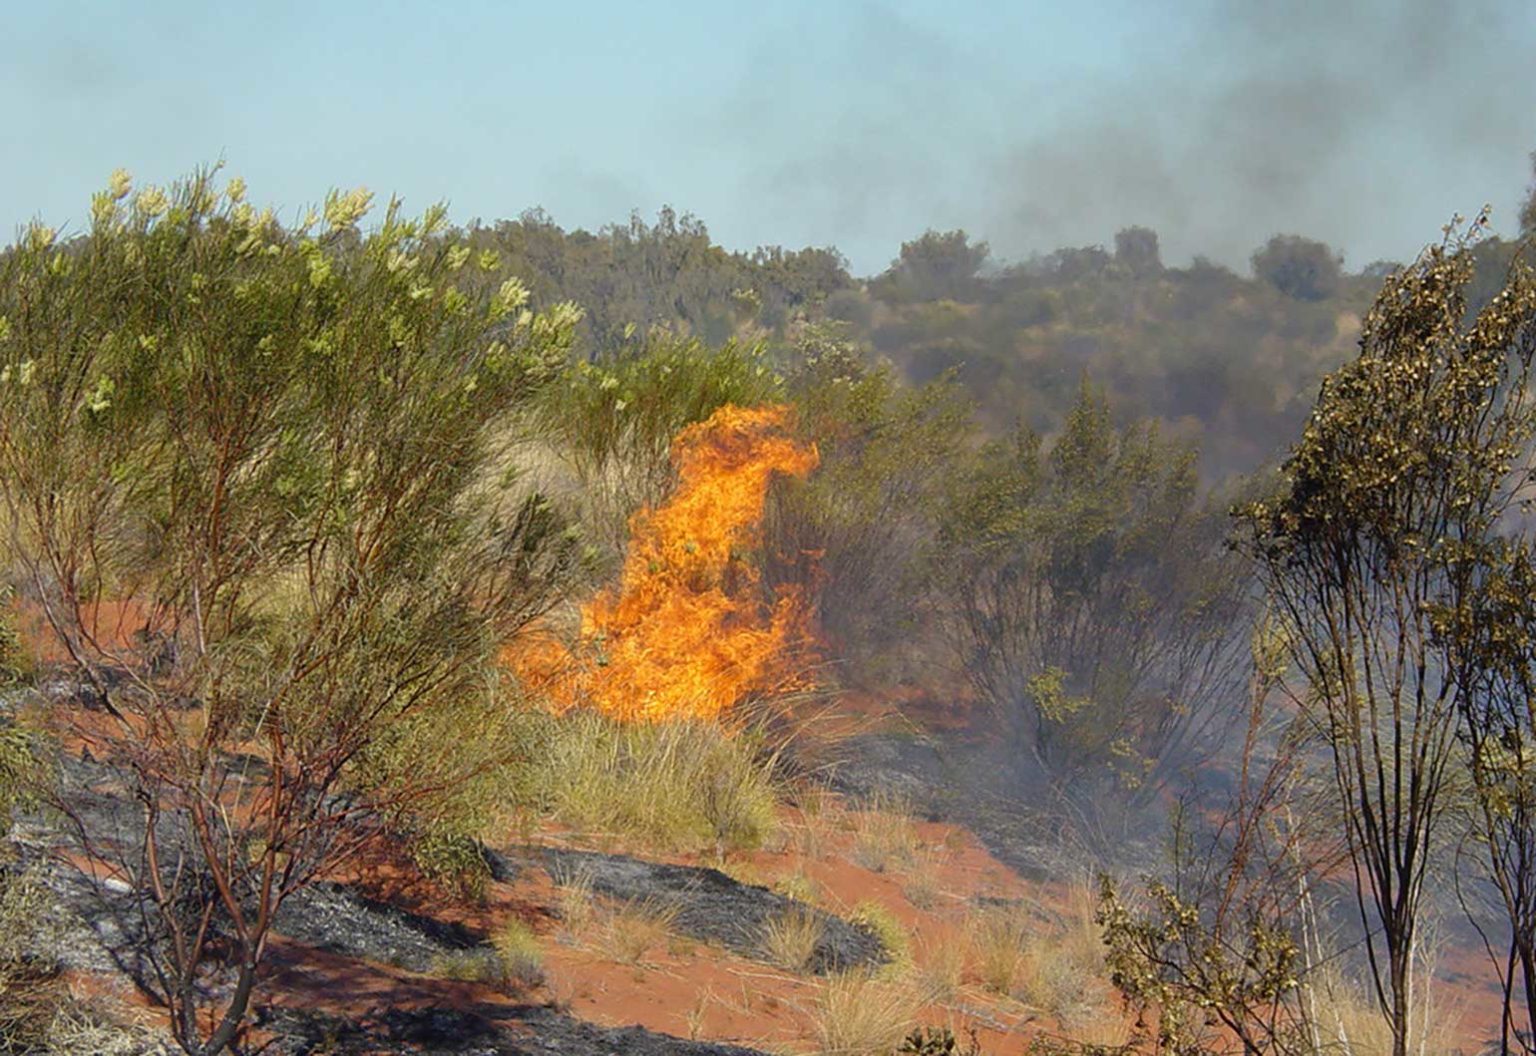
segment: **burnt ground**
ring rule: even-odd
[[[543,851],[543,866],[556,879],[584,877],[596,894],[624,902],[652,903],[676,908],[675,929],[693,938],[719,944],[747,958],[767,960],[762,940],[765,926],[772,920],[796,910],[812,914],[821,923],[821,933],[808,965],[817,974],[883,964],[890,958],[875,935],[840,918],[763,887],[743,884],[715,869],[656,863],[621,855],[551,848]]]
[[[65,754],[56,764],[69,814],[38,810],[18,816],[13,835],[24,865],[38,870],[55,901],[45,952],[71,970],[118,978],[144,993],[154,991],[153,968],[143,956],[145,927],[139,904],[125,883],[88,877],[69,861],[90,846],[131,847],[143,841],[143,813],[111,768],[90,757]],[[405,1007],[371,1008],[350,1018],[316,1008],[268,1007],[259,1010],[254,1023],[273,1040],[268,1050],[275,1053],[569,1053],[580,1056],[634,1053],[643,1056],[747,1056],[751,1049],[694,1042],[638,1028],[603,1028],[548,1007],[497,1000],[464,1006],[461,994],[451,994],[452,1009],[414,1001]],[[676,908],[675,931],[762,961],[762,932],[766,922],[799,906],[819,917],[823,929],[810,968],[819,973],[884,963],[888,956],[872,933],[762,887],[741,883],[714,869],[650,862],[624,855],[532,847],[485,852],[495,880],[512,883],[524,869],[539,868],[558,879],[582,875],[597,896],[618,902],[658,904]],[[488,936],[457,922],[439,919],[386,902],[353,885],[322,880],[294,894],[284,904],[274,930],[302,957],[304,949],[356,962],[360,971],[378,972],[381,966],[429,976],[443,958],[486,947]],[[431,979],[408,980],[417,995]],[[225,984],[210,979],[210,996],[216,997]],[[168,847],[177,837],[168,829],[161,837]]]
[[[830,758],[809,760],[805,764],[827,770],[831,788],[858,801],[896,796],[925,820],[950,823],[972,831],[993,856],[1030,880],[1049,881],[1093,872],[1107,863],[1130,872],[1154,870],[1162,863],[1166,818],[1159,817],[1154,823],[1130,815],[1108,814],[1094,817],[1052,799],[1029,785],[1022,762],[995,739],[954,731],[922,732],[904,730],[860,734],[837,744]]]
[[[542,1006],[486,1006],[475,1008],[408,1010],[394,1009],[353,1020],[320,1012],[266,1008],[257,1016],[257,1027],[279,1039],[263,1051],[274,1056],[308,1056],[312,1054],[437,1054],[463,1056],[532,1056],[555,1053],[576,1056],[763,1056],[759,1051],[721,1044],[690,1041],[637,1028],[601,1028]]]

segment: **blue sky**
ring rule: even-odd
[[[416,208],[446,199],[456,220],[497,219],[540,205],[564,226],[592,228],[667,205],[698,215],[726,247],[837,245],[862,275],[883,270],[903,241],[931,228],[964,227],[1006,260],[1065,245],[1108,243],[1118,228],[1138,222],[1157,228],[1171,263],[1199,252],[1238,266],[1272,233],[1299,232],[1338,245],[1351,265],[1411,255],[1451,215],[1494,203],[1496,229],[1509,231],[1536,142],[1536,2],[1355,0],[1021,3],[859,2],[441,3],[334,2],[243,4],[167,0],[157,3],[8,3],[0,8],[0,90],[9,118],[0,173],[0,226],[7,236],[31,217],[79,229],[92,191],[119,165],[142,181],[165,182],[220,157],[250,184],[252,197],[294,216],[333,186],[364,185]]]

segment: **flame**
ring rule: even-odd
[[[787,406],[745,408],[728,405],[677,435],[670,450],[678,481],[672,496],[658,508],[642,510],[630,519],[630,539],[620,582],[583,607],[579,640],[574,650],[547,638],[522,647],[509,658],[524,682],[543,687],[557,711],[584,703],[619,719],[716,718],[749,693],[793,682],[792,648],[808,638],[808,609],[801,591],[790,588],[769,599],[750,553],[760,545],[760,526],[769,482],[776,472],[804,477],[820,462],[816,447],[799,443],[786,433]]]

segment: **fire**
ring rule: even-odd
[[[521,651],[510,659],[524,680],[544,687],[558,710],[584,703],[620,719],[715,718],[749,693],[781,685],[795,673],[787,668],[794,647],[808,637],[808,611],[802,593],[787,589],[768,599],[749,553],[760,545],[760,527],[768,486],[775,473],[805,476],[819,463],[816,447],[796,442],[786,431],[787,406],[744,408],[726,405],[707,420],[684,429],[672,442],[671,457],[679,478],[672,496],[658,508],[641,510],[630,521],[630,540],[619,584],[583,607],[579,642],[573,651],[551,641]]]

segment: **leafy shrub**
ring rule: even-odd
[[[428,877],[438,881],[456,893],[475,899],[483,897],[491,872],[478,842],[466,836],[450,833],[428,832],[413,842],[411,852],[414,863]]]
[[[1134,804],[1148,802],[1171,778],[1217,751],[1236,716],[1229,699],[1245,677],[1250,574],[1225,545],[1225,510],[1199,492],[1195,450],[1164,438],[1152,422],[1117,430],[1102,392],[1085,379],[1065,430],[1043,454],[1038,437],[1026,432],[987,447],[956,487],[934,557],[948,594],[944,615],[955,655],[980,697],[998,710],[1034,771],[1088,811],[1104,808],[1096,797],[1113,790]]]
[[[383,826],[420,829],[456,814],[451,801],[494,765],[484,738],[465,736],[495,711],[499,648],[560,599],[570,584],[578,544],[546,500],[521,486],[505,442],[515,417],[567,362],[580,312],[571,305],[527,312],[527,289],[450,236],[442,207],[411,220],[393,203],[366,236],[357,227],[372,201],[367,191],[330,194],[321,211],[289,230],[245,201],[244,184],[202,172],[172,189],[133,189],[125,173],[93,200],[91,232],[67,244],[38,223],[0,261],[0,468],[23,569],[45,589],[85,653],[79,674],[95,683],[110,716],[103,754],[162,795],[148,804],[150,841],[173,829],[197,860],[167,888],[144,872],[150,854],[107,851],[171,941],[146,946],[181,1045],[213,1054],[231,1042],[249,1005],[269,929],[282,900]],[[130,645],[80,634],[101,600],[143,601],[144,626]],[[239,965],[237,986],[206,1037],[199,978],[211,957]],[[228,760],[254,750],[267,765],[252,789]],[[118,691],[98,676],[103,667],[132,669],[131,690]],[[270,804],[260,811],[225,810],[236,795]],[[204,910],[227,927],[184,930]],[[187,700],[201,702],[200,722],[180,720]],[[209,806],[231,832],[213,835]],[[222,882],[193,887],[210,872]]]

